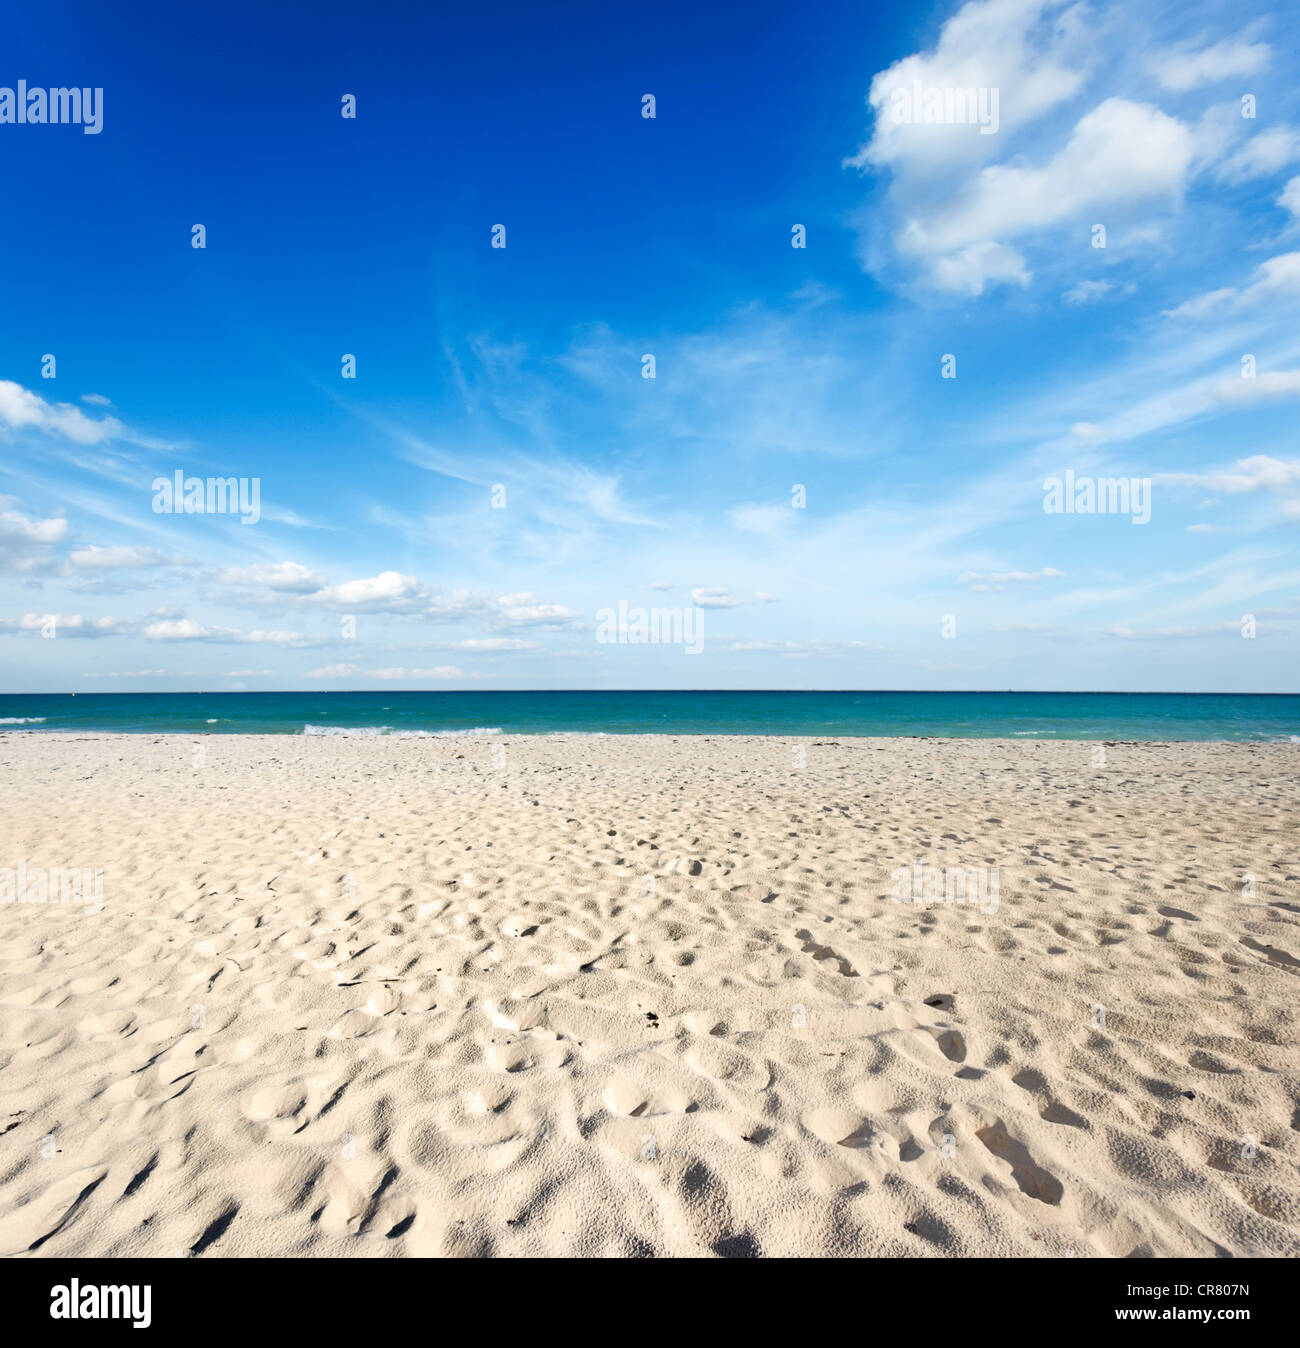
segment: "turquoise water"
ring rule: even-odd
[[[0,695],[0,731],[112,731],[130,733],[433,734],[649,733],[832,736],[918,736],[1138,740],[1300,740],[1300,695],[1105,693],[898,692],[558,692],[236,692],[43,695]]]

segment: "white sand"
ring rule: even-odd
[[[770,1255],[1300,1255],[1300,982],[1300,745],[1112,744],[1102,767],[1084,743],[615,737],[459,739],[205,737],[200,767],[190,738],[3,734],[0,866],[101,868],[104,906],[0,904],[0,1254],[83,1255],[765,1254]],[[998,869],[998,910],[894,903],[892,871],[914,862]]]

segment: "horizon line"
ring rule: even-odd
[[[331,688],[269,688],[118,690],[71,690],[0,692],[0,697],[151,696],[241,696],[278,695],[433,694],[447,696],[482,695],[595,694],[715,694],[720,693],[826,695],[864,694],[961,695],[1116,696],[1300,697],[1300,692],[1271,691],[1185,690],[963,688],[959,689],[867,688],[806,689],[798,688],[537,688],[515,689],[454,689],[381,687],[349,689]]]

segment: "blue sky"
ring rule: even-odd
[[[284,9],[50,5],[12,15],[0,86],[102,88],[102,127],[0,123],[11,205],[0,217],[0,691],[262,688],[851,687],[1300,691],[1300,98],[1294,6],[987,3],[873,9],[859,4],[700,6],[525,5]],[[183,475],[257,479],[261,517],[158,512],[153,481]],[[1150,515],[1046,513],[1044,481],[1065,475],[1150,481]],[[704,646],[599,642],[599,613],[619,605],[697,610]],[[996,90],[997,127],[909,120],[899,90]]]

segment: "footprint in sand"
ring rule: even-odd
[[[1059,1205],[1064,1192],[1062,1183],[1047,1170],[1037,1164],[1024,1144],[1010,1135],[1001,1119],[996,1119],[989,1125],[976,1131],[976,1136],[992,1154],[1010,1165],[1013,1179],[1022,1192],[1028,1196],[1051,1206]]]
[[[1271,962],[1295,969],[1300,969],[1300,960],[1294,957],[1285,951],[1271,945],[1266,945],[1250,937],[1241,937],[1240,943],[1250,949],[1267,957]]]
[[[817,962],[827,965],[846,977],[855,978],[859,976],[849,961],[839,955],[829,946],[818,943],[807,929],[802,929],[796,932],[796,939],[800,941],[802,952],[811,956]]]
[[[1034,1069],[1025,1068],[1011,1077],[1014,1083],[1033,1097],[1039,1110],[1039,1116],[1046,1122],[1084,1129],[1089,1127],[1087,1120],[1054,1098],[1044,1075]]]

